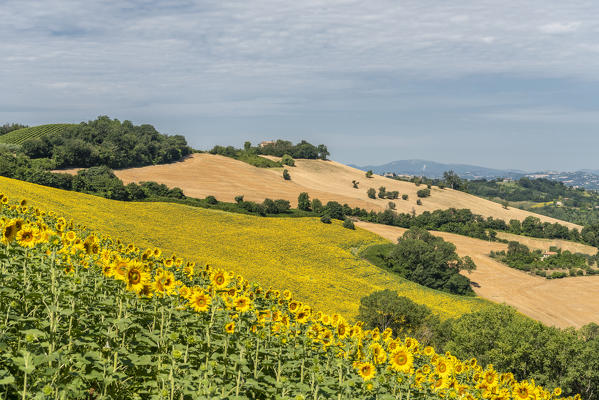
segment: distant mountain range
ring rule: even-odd
[[[400,160],[376,166],[372,165],[362,166],[350,165],[353,167],[366,171],[371,170],[377,174],[394,173],[398,175],[425,176],[431,178],[442,178],[445,171],[452,170],[462,178],[471,180],[478,179],[489,179],[504,178],[519,179],[526,176],[533,178],[545,178],[560,181],[569,186],[579,187],[583,187],[587,189],[599,190],[599,170],[588,169],[572,172],[542,171],[533,173],[519,170],[503,170],[465,164],[447,164],[424,160]]]

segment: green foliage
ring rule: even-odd
[[[406,194],[402,194],[402,200],[408,200],[408,197],[410,197]]]
[[[416,204],[418,205],[422,205],[423,204],[421,200],[422,199],[417,199]]]
[[[324,212],[331,218],[340,220],[344,220],[344,217],[343,208],[340,203],[339,203],[335,201],[329,201],[324,208]]]
[[[382,186],[380,186],[378,192],[378,197],[382,199],[382,198],[386,198],[386,188]]]
[[[367,193],[368,197],[372,199],[376,199],[376,190],[373,188],[369,188],[367,191]]]
[[[464,315],[452,323],[448,342],[444,349],[461,358],[476,357],[481,365],[492,363],[496,369],[512,371],[517,379],[523,379],[524,376],[534,378],[536,382],[548,387],[560,386],[567,394],[580,393],[583,398],[595,398],[599,392],[599,338],[596,324],[587,325],[577,332],[572,329],[562,330],[545,326],[523,316],[512,309],[504,306]]]
[[[354,189],[358,189],[359,182],[355,180],[352,180],[352,185]]]
[[[472,270],[476,268],[471,259],[466,260],[459,257],[455,251],[455,245],[432,235],[424,229],[413,228],[405,232],[396,245],[390,246],[374,246],[361,254],[374,264],[390,270],[412,281],[431,288],[451,293],[465,295],[474,295],[469,279],[459,274],[460,269]]]
[[[19,139],[26,154],[33,158],[47,157],[54,160],[57,168],[76,167],[88,167],[104,165],[113,168],[121,168],[173,162],[181,159],[192,152],[187,145],[184,136],[169,136],[160,134],[150,125],[135,126],[129,121],[120,122],[116,119],[112,120],[106,116],[102,116],[95,120],[75,125],[62,124],[27,128],[22,135],[20,131],[13,131],[10,135],[19,135]],[[9,135],[4,135],[2,139],[7,140]]]
[[[214,196],[210,195],[206,197],[205,200],[208,204],[214,205],[218,203],[218,201]]]
[[[433,330],[439,326],[440,322],[438,317],[434,315],[428,307],[416,303],[404,296],[399,296],[397,292],[387,289],[386,290],[374,292],[360,300],[358,320],[363,321],[366,329],[371,329],[378,328],[382,333],[386,328],[391,328],[394,334],[399,337],[407,336],[414,337],[425,345],[431,344]]]
[[[371,178],[373,176],[373,172],[372,170],[368,170],[365,174],[366,178]]]
[[[425,188],[427,189],[422,189],[417,191],[417,196],[420,198],[424,198],[429,197],[431,192],[429,188]]]
[[[528,247],[515,241],[508,242],[508,251],[492,252],[491,256],[498,259],[502,262],[513,268],[533,273],[537,275],[549,278],[562,278],[568,276],[584,275],[584,270],[589,274],[593,274],[597,273],[592,269],[591,263],[595,262],[594,258],[585,254],[573,253],[559,249],[553,249],[555,254],[546,254],[545,256],[541,250],[530,251]],[[558,269],[563,271],[552,271]],[[562,270],[568,270],[568,273]]]
[[[19,129],[28,128],[28,126],[26,125],[21,124],[17,123],[6,123],[1,126],[0,127],[0,136]]]
[[[392,210],[395,210],[396,206],[397,205],[393,202],[389,202],[388,204],[388,208]]]
[[[319,199],[315,198],[312,201],[311,207],[314,212],[317,213],[322,213],[324,209],[324,208],[321,201]]]
[[[453,189],[460,190],[464,190],[467,186],[466,181],[462,181],[462,179],[452,170],[444,172],[443,176],[443,180],[444,184]]]
[[[321,222],[327,224],[331,224],[332,222],[330,216],[329,216],[325,214],[320,219]]]
[[[298,196],[298,209],[301,210],[306,211],[310,211],[312,207],[311,206],[310,200],[309,196],[307,192],[301,192]]]
[[[294,166],[295,166],[295,161],[290,155],[286,154],[282,157],[281,161],[283,165]]]
[[[291,177],[287,169],[284,169],[282,175],[285,180],[291,180]]]
[[[348,229],[355,230],[355,226],[352,220],[348,218],[346,218],[343,223],[343,227]]]
[[[283,157],[284,155],[288,155],[296,159],[321,159],[325,160],[329,153],[326,146],[321,144],[322,145],[315,146],[304,140],[294,145],[292,142],[279,139],[272,143],[267,144],[263,146],[255,148],[256,152],[259,154],[270,155],[279,157]]]

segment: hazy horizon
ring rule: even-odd
[[[136,0],[79,2],[72,0],[25,1],[8,0],[0,4],[0,48],[4,55],[0,68],[0,83],[5,94],[0,100],[0,123],[19,122],[29,124],[88,121],[100,115],[154,125],[162,133],[185,135],[192,146],[205,149],[217,144],[242,146],[243,142],[279,138],[326,144],[336,161],[361,165],[378,165],[397,160],[418,159],[529,171],[599,169],[595,153],[599,145],[599,84],[598,5],[591,1],[560,2],[534,0],[518,6],[496,1],[469,1],[459,4],[429,1],[319,1],[296,2],[265,0],[251,2],[147,1]]]

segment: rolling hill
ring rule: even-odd
[[[28,140],[39,138],[48,135],[53,135],[58,133],[75,124],[46,124],[48,125],[43,125],[20,129],[8,133],[8,134],[0,136],[0,143],[13,144],[21,144]]]
[[[417,186],[413,183],[394,180],[376,175],[371,178],[366,178],[363,171],[332,161],[297,159],[295,167],[287,167],[291,176],[291,181],[283,181],[281,169],[258,168],[228,157],[208,154],[194,154],[181,162],[115,171],[116,175],[125,183],[147,181],[154,181],[165,184],[170,187],[180,187],[187,196],[200,198],[212,195],[223,201],[234,201],[235,196],[244,195],[245,200],[262,201],[266,198],[275,199],[279,198],[286,199],[296,206],[299,193],[308,192],[311,198],[318,198],[325,203],[329,201],[336,201],[369,210],[383,211],[388,205],[389,199],[370,199],[366,193],[368,188],[386,187],[387,191],[397,191],[401,194],[408,194],[408,200],[395,199],[396,211],[419,214],[425,211],[452,208],[467,208],[480,215],[507,220],[514,219],[522,220],[531,215],[550,223],[558,222],[571,228],[581,229],[581,226],[515,208],[504,209],[500,204],[458,191],[450,189],[431,188],[431,197],[422,199],[422,206],[417,205],[417,192],[423,185]],[[352,179],[360,182],[358,190],[352,187]]]
[[[133,242],[138,246],[151,247],[157,246],[181,257],[233,271],[266,287],[272,286],[277,289],[291,289],[298,299],[309,302],[317,310],[339,313],[351,319],[357,314],[360,297],[385,288],[395,290],[419,303],[424,304],[443,317],[452,317],[483,308],[490,304],[483,299],[455,296],[423,287],[387,272],[361,259],[358,255],[360,249],[370,244],[385,243],[386,239],[362,229],[350,230],[343,228],[340,223],[323,224],[316,218],[264,218],[204,209],[168,203],[148,203],[120,202],[80,193],[50,188],[16,180],[0,177],[0,191],[15,199],[28,198],[32,206],[66,215],[96,231]]]
[[[477,295],[496,302],[510,304],[522,313],[547,325],[565,328],[571,326],[580,327],[591,322],[599,322],[599,297],[590,295],[599,292],[599,277],[595,276],[576,277],[558,280],[549,280],[510,268],[488,256],[491,251],[507,250],[507,244],[486,241],[445,232],[430,232],[456,245],[459,256],[471,256],[478,268],[470,274],[464,273],[474,284],[473,289]],[[561,240],[536,239],[501,232],[498,236],[510,240],[516,240],[534,249],[548,250],[550,246],[557,246],[563,249],[592,255],[596,254],[597,249],[593,247]],[[394,241],[407,230],[402,228],[357,221],[356,225]]]

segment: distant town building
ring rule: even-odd
[[[542,259],[543,260],[551,256],[557,255],[557,252],[552,251],[548,251],[544,253],[543,252]]]
[[[269,141],[263,141],[259,143],[259,147],[264,147],[268,145],[275,144],[275,141],[271,140]]]

